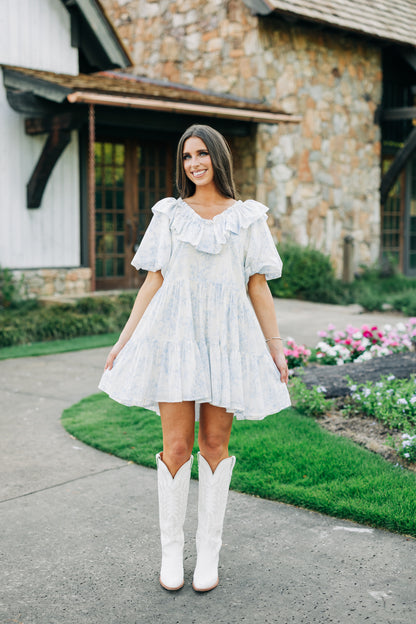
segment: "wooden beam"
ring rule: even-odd
[[[416,106],[412,107],[400,107],[384,109],[381,115],[382,121],[388,121],[403,120],[416,119]]]
[[[416,151],[416,128],[411,131],[403,147],[396,155],[389,168],[382,178],[380,189],[380,198],[381,204],[384,204],[387,198],[388,193],[393,186],[401,172],[404,168],[409,160]]]
[[[40,206],[45,188],[51,174],[56,163],[66,147],[70,143],[71,137],[70,130],[55,128],[50,133],[46,141],[43,149],[29,181],[27,185],[27,208],[37,208]]]
[[[26,118],[25,123],[25,132],[29,135],[37,135],[51,132],[55,130],[71,130],[79,128],[85,118],[85,112],[82,117],[71,112],[45,117]]]

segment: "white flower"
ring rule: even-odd
[[[351,392],[355,392],[357,390],[357,386],[358,385],[354,384],[349,387],[349,388]]]
[[[392,394],[394,391],[394,389],[390,388],[391,389],[387,389],[386,392],[388,394]]]
[[[384,331],[387,332],[391,331],[392,329],[392,325],[390,324],[385,324],[384,327]]]
[[[324,386],[321,385],[316,387],[316,391],[319,393],[326,393],[327,390],[326,389]]]
[[[396,328],[399,332],[403,332],[406,331],[406,327],[404,323],[400,322],[396,324]]]
[[[415,404],[416,402],[416,394],[414,397],[413,395],[410,399],[410,403],[412,404]]]
[[[387,377],[387,381],[391,381],[395,379],[395,375],[390,375]]]
[[[376,387],[381,388],[384,386],[383,382],[378,382],[374,385],[376,385]]]
[[[405,398],[401,398],[397,400],[397,404],[400,405],[398,404],[406,405],[408,404],[407,400]]]
[[[358,331],[353,334],[352,333],[352,338],[355,340],[360,340],[362,337],[362,333]]]
[[[362,392],[363,392],[364,397],[366,397],[366,398],[371,394],[371,390],[368,388],[363,388]]]
[[[409,458],[410,458],[410,454],[408,453],[404,453],[404,457]]]
[[[359,362],[366,361],[372,359],[372,355],[370,351],[364,351],[359,357],[355,359],[355,362]]]

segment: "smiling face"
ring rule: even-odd
[[[214,177],[214,172],[210,155],[204,142],[198,137],[192,136],[185,141],[183,149],[183,165],[186,176],[198,187],[205,186],[213,183]]]

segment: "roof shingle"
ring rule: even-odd
[[[270,9],[278,13],[302,17],[307,20],[323,23],[339,28],[369,36],[387,40],[416,46],[416,0],[264,0]]]

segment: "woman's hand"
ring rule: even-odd
[[[105,364],[104,370],[110,370],[114,367],[113,366],[114,361],[120,352],[122,348],[122,347],[117,344],[119,343],[116,343],[111,350],[107,357]]]
[[[288,368],[281,340],[279,345],[268,343],[270,352],[274,362],[279,371],[281,378],[282,383],[288,384]]]

